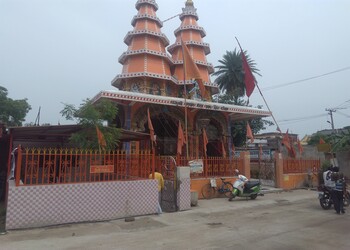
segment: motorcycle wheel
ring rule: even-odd
[[[255,200],[257,198],[257,194],[253,194],[250,196],[251,200]]]
[[[325,197],[321,197],[323,198],[320,198],[320,204],[323,209],[326,210],[330,209],[332,204],[331,203],[330,199]]]
[[[209,184],[207,184],[203,186],[201,192],[202,190],[202,195],[204,199],[209,199],[213,198],[215,191],[215,189],[211,186],[210,182]]]

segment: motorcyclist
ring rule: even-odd
[[[323,174],[324,184],[326,188],[327,188],[329,192],[330,191],[335,188],[335,181],[332,180],[333,168],[332,164]]]

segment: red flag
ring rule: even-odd
[[[287,131],[283,137],[283,138],[282,142],[284,146],[288,149],[288,152],[292,151],[291,150],[291,146],[289,137],[288,133],[288,129]]]
[[[96,132],[99,146],[103,149],[105,149],[107,145],[106,146],[106,142],[103,134],[100,130],[96,124]]]
[[[247,123],[247,129],[246,127],[247,132],[246,137],[250,139],[252,144],[254,141],[254,139],[252,131],[250,126],[248,122]]]
[[[205,89],[200,72],[196,64],[190,54],[190,52],[188,48],[181,38],[181,43],[183,54],[183,64],[185,77],[184,81],[189,80],[195,79],[197,81],[200,91],[201,97],[204,98],[206,93]]]
[[[225,159],[226,157],[226,152],[225,145],[223,140],[221,140],[222,148],[222,155]]]
[[[289,155],[293,158],[297,157],[296,156],[296,152],[292,144],[291,146],[291,150],[289,151]]]
[[[149,111],[149,107],[147,110],[148,120],[148,126],[150,133],[150,137],[151,141],[155,143],[156,145],[156,138],[155,140],[154,130],[151,119]]]
[[[177,150],[177,154],[181,155],[182,153],[182,149],[183,145],[187,143],[185,138],[183,130],[181,124],[180,120],[179,122],[178,131],[178,137]]]
[[[303,148],[299,139],[298,137],[297,142],[299,152],[300,156],[303,152]]]
[[[249,65],[246,57],[242,49],[243,48],[239,48],[241,49],[242,60],[242,64],[244,72],[244,78],[246,89],[246,94],[249,98],[252,93],[255,87],[256,81],[254,76]]]
[[[325,144],[326,143],[323,138],[320,137],[319,142],[319,144]]]
[[[208,139],[205,128],[203,128],[203,134],[202,132],[203,136],[203,141],[204,151],[205,157],[206,155],[207,149]]]
[[[292,143],[291,143],[288,133],[288,129],[287,131],[283,138],[282,142],[287,149],[290,156],[294,158],[296,157],[296,153]]]

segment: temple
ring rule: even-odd
[[[6,128],[0,124],[2,131],[0,135],[0,204],[6,204],[6,230],[20,229],[85,222],[105,221],[159,213],[159,204],[164,212],[185,211],[196,205],[198,199],[224,195],[231,196],[230,186],[214,193],[214,186],[219,186],[223,181],[232,182],[236,179],[235,168],[248,178],[260,178],[263,184],[288,189],[294,189],[303,185],[308,177],[309,188],[312,183],[310,172],[317,173],[321,165],[320,159],[285,159],[279,151],[272,155],[270,151],[266,154],[257,152],[254,160],[254,152],[242,151],[238,157],[232,157],[231,144],[231,130],[233,122],[269,116],[270,112],[254,108],[217,103],[212,100],[212,96],[219,92],[218,86],[210,80],[210,76],[215,70],[205,57],[210,53],[209,45],[202,40],[206,34],[203,28],[198,25],[197,11],[192,1],[188,0],[179,16],[181,23],[175,31],[174,43],[170,44],[169,40],[161,30],[163,23],[157,16],[158,4],[153,0],[137,0],[136,5],[137,13],[132,20],[133,30],[126,34],[124,41],[128,47],[119,59],[124,69],[111,81],[116,90],[99,92],[91,101],[96,102],[106,99],[113,101],[118,109],[114,122],[117,127],[121,128],[120,146],[114,150],[93,150],[89,148],[75,148],[69,140],[72,134],[85,128],[80,125],[43,126]],[[154,179],[155,170],[163,175],[165,187],[159,200],[158,181]],[[180,124],[188,140],[186,146],[179,147],[178,133]],[[189,77],[189,64],[195,71],[195,77]],[[156,144],[151,142],[152,129],[156,136]]]
[[[102,91],[93,98],[94,103],[103,98],[109,99],[117,103],[119,111],[116,120],[117,126],[127,130],[149,133],[147,110],[149,110],[156,137],[156,155],[165,156],[175,156],[177,152],[178,128],[180,122],[188,138],[187,146],[183,148],[183,156],[187,152],[187,156],[194,158],[203,157],[204,151],[202,134],[204,127],[208,136],[208,142],[205,155],[219,157],[231,155],[232,138],[230,133],[232,121],[247,120],[254,118],[270,116],[270,112],[261,109],[217,103],[212,101],[212,95],[219,93],[218,86],[210,80],[210,76],[214,71],[213,65],[207,61],[206,57],[210,52],[210,46],[202,40],[206,35],[205,29],[197,24],[199,18],[193,1],[187,0],[181,14],[179,16],[181,22],[179,27],[174,32],[176,41],[170,45],[169,39],[162,31],[163,23],[157,16],[158,6],[155,0],[138,0],[135,5],[137,13],[132,19],[133,30],[127,33],[123,42],[128,46],[126,51],[119,57],[119,61],[123,66],[122,72],[112,80],[112,86],[117,88],[112,91]],[[199,71],[205,90],[204,96],[198,95],[198,87],[196,82],[185,77],[182,41],[187,47]],[[137,151],[147,146],[139,142],[122,145],[126,150]]]

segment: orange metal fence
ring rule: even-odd
[[[153,170],[152,161],[155,165],[155,170],[161,171],[165,179],[173,179],[176,166],[188,166],[190,161],[194,159],[178,158],[177,161],[171,156],[159,156],[155,157],[150,151],[143,151],[130,154],[125,151],[119,151],[101,152],[92,150],[74,149],[40,148],[24,148],[18,147],[18,151],[16,165],[16,185],[42,185],[93,182],[148,179]],[[203,168],[201,172],[191,173],[191,178],[204,178],[218,176],[233,176],[235,169],[243,170],[243,160],[240,158],[231,159],[218,157],[209,157],[201,159],[195,159],[201,161]]]
[[[234,170],[237,169],[241,172],[243,172],[243,159],[239,158],[229,159],[231,158],[214,157],[210,157],[198,159],[186,159],[185,157],[181,157],[178,165],[185,166],[191,166],[190,161],[193,160],[198,160],[202,162],[203,164],[203,171],[201,172],[195,173],[191,173],[191,178],[203,178],[220,176],[223,177],[233,176],[235,175]]]
[[[152,153],[149,151],[143,151],[137,154],[127,154],[126,151],[120,151],[102,152],[89,150],[73,149],[52,149],[30,148],[22,149],[19,147],[18,151],[16,169],[16,185],[36,185],[66,183],[75,183],[90,182],[109,181],[124,180],[147,179],[152,171]]]
[[[303,159],[305,160],[299,159],[284,159],[283,162],[283,172],[284,174],[295,173],[315,173],[319,171],[321,166],[321,161],[319,160],[313,160]]]

